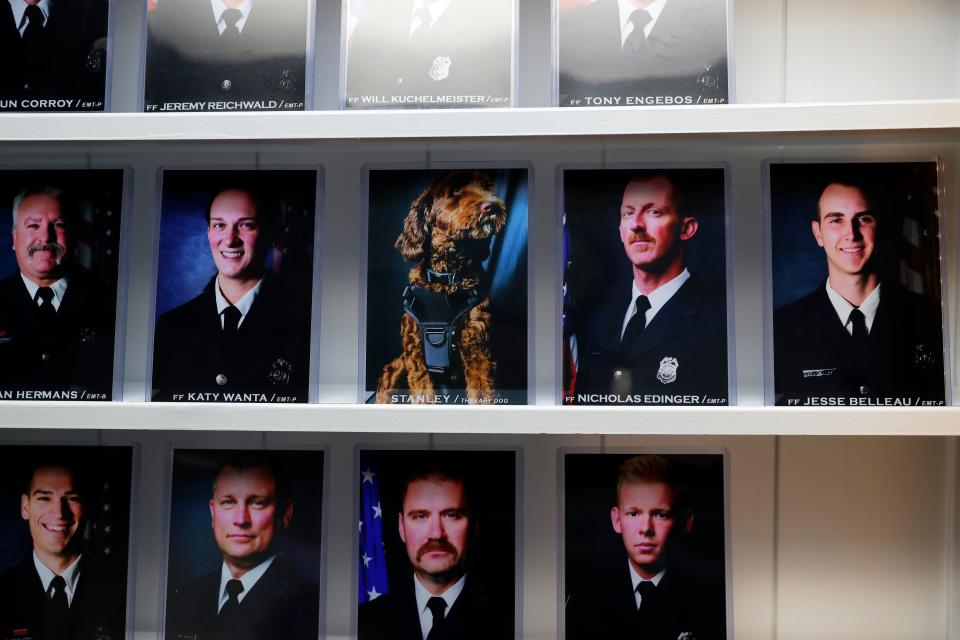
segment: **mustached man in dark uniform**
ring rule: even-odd
[[[404,544],[412,571],[404,583],[394,585],[386,595],[368,594],[371,599],[359,607],[358,640],[501,640],[514,638],[512,611],[505,611],[493,602],[470,566],[470,555],[477,542],[479,523],[471,505],[465,481],[451,470],[426,470],[411,474],[405,484],[398,516],[398,533]]]
[[[96,511],[77,472],[67,465],[51,462],[35,466],[29,476],[20,503],[21,516],[28,524],[33,546],[31,555],[0,575],[0,639],[29,638],[33,640],[122,640],[125,636],[125,599],[122,587],[104,579],[84,552],[84,533],[89,515]]]
[[[727,52],[725,4],[724,0],[599,0],[561,14],[559,30],[559,93],[561,106],[586,106],[606,103],[585,100],[589,98],[620,97],[619,101],[610,104],[628,105],[723,103],[728,102]]]
[[[149,13],[145,84],[145,105],[147,110],[162,110],[165,102],[231,101],[230,110],[271,110],[290,107],[251,104],[243,105],[242,101],[271,101],[296,103],[301,111],[305,97],[308,20],[308,0],[164,0],[160,0],[156,9]],[[224,110],[207,104],[198,110]]]
[[[686,499],[686,490],[676,468],[669,459],[656,455],[640,455],[626,460],[620,467],[616,502],[610,513],[612,527],[620,537],[626,553],[626,562],[618,567],[596,567],[585,584],[570,585],[566,609],[566,640],[578,640],[599,637],[634,637],[649,640],[723,640],[726,636],[725,613],[725,591],[722,582],[705,579],[683,566],[676,554],[677,543],[693,529],[695,513]]]
[[[107,58],[107,0],[6,0],[0,3],[0,56],[4,62],[0,67],[0,100],[11,99],[21,101],[16,107],[9,105],[4,110],[103,110]],[[71,106],[23,103],[31,99],[43,100],[58,99],[75,100]],[[79,102],[91,102],[83,108]]]
[[[814,240],[824,250],[828,271],[828,280],[814,291],[774,311],[774,385],[777,404],[804,404],[807,398],[907,398],[943,403],[945,396],[941,309],[937,299],[911,292],[895,281],[884,281],[878,271],[879,256],[885,233],[890,233],[888,216],[882,211],[884,203],[870,192],[861,176],[851,175],[828,182],[821,192],[811,227]]]
[[[347,54],[346,104],[347,108],[421,106],[430,108],[451,107],[509,106],[512,80],[513,4],[510,0],[367,0],[365,13],[357,24]],[[431,96],[488,96],[499,99],[495,102],[424,101],[420,98]],[[392,102],[394,97],[412,97],[412,101]],[[373,102],[364,101],[363,97],[376,98]]]
[[[191,398],[186,394],[211,393],[267,394],[261,397],[233,398],[248,401],[270,401],[273,394],[296,398],[297,402],[306,402],[310,337],[310,310],[304,296],[281,283],[278,277],[265,270],[266,254],[277,234],[276,214],[271,204],[245,188],[228,188],[216,194],[207,210],[207,237],[217,273],[198,296],[161,316],[157,323],[154,356],[154,400],[166,401],[199,399],[209,401],[230,399],[222,397]]]
[[[619,233],[625,254],[631,265],[630,280],[616,279],[610,283],[609,294],[588,320],[586,330],[579,336],[580,365],[577,373],[575,402],[590,404],[614,404],[629,402],[623,397],[639,394],[695,395],[703,404],[706,397],[726,399],[728,392],[727,368],[726,311],[723,299],[687,270],[684,257],[686,244],[697,232],[699,224],[696,216],[684,210],[681,191],[675,185],[676,178],[663,173],[639,173],[626,184],[621,203]],[[606,398],[596,398],[597,394],[608,394]]]
[[[223,563],[220,569],[177,588],[168,606],[165,639],[170,640],[316,640],[319,634],[319,584],[305,582],[296,576],[292,562],[280,550],[280,539],[289,526],[294,514],[294,504],[288,497],[280,473],[270,465],[255,457],[232,459],[222,466],[214,479],[210,510],[214,539],[223,556]]]
[[[92,278],[86,275],[73,261],[76,215],[72,204],[57,187],[43,187],[22,191],[14,198],[12,236],[19,272],[0,282],[0,389],[66,391],[84,391],[96,394],[102,399],[110,399],[112,393],[115,311],[113,301]],[[81,399],[67,396],[61,399]]]

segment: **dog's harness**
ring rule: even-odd
[[[457,350],[455,326],[460,319],[473,308],[480,304],[486,296],[486,292],[480,287],[459,290],[453,293],[440,293],[415,285],[408,285],[403,292],[403,308],[417,324],[421,332],[426,366],[430,373],[448,374],[455,368],[451,363],[455,361],[453,353]],[[427,270],[427,282],[441,282],[445,284],[454,284],[457,279],[457,273],[439,273]]]

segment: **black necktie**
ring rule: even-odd
[[[225,23],[226,27],[221,36],[225,38],[232,39],[238,38],[240,34],[239,28],[237,26],[238,21],[244,16],[240,10],[233,8],[228,8],[222,13],[222,18]]]
[[[224,309],[223,314],[223,330],[225,335],[233,336],[237,333],[242,314],[235,306],[231,305]]]
[[[226,587],[228,598],[220,610],[219,615],[221,617],[234,613],[238,610],[239,606],[238,596],[244,591],[244,587],[240,580],[232,579],[227,582]]]
[[[440,636],[443,623],[445,619],[444,615],[447,605],[446,601],[442,598],[438,597],[432,597],[427,601],[427,606],[430,610],[433,616],[431,629],[427,636],[426,640],[437,640]]]
[[[630,15],[629,20],[633,25],[633,29],[624,42],[623,50],[624,56],[641,56],[645,54],[647,50],[647,38],[644,32],[644,28],[649,24],[652,19],[651,15],[645,10],[641,9],[637,9]]]
[[[36,5],[28,5],[25,11],[25,16],[28,21],[21,38],[24,44],[33,42],[42,34],[44,17],[40,7]]]
[[[69,605],[66,592],[66,582],[62,576],[55,576],[51,582],[47,593],[48,597],[46,605],[46,628],[48,632],[47,637],[56,639],[67,636],[69,617]]]
[[[651,581],[642,581],[637,584],[636,590],[641,597],[640,609],[648,609],[650,606],[657,586]]]
[[[39,287],[36,294],[36,299],[42,301],[39,306],[39,310],[42,317],[47,318],[51,318],[56,315],[56,310],[52,302],[54,297],[54,293],[51,287]]]
[[[854,308],[849,315],[848,320],[852,325],[852,338],[854,346],[860,348],[864,347],[867,341],[868,333],[863,312],[858,308]]]
[[[651,307],[649,300],[646,296],[641,295],[636,298],[636,312],[630,319],[623,333],[621,340],[621,345],[628,345],[645,330],[646,324],[645,312]]]

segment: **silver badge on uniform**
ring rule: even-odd
[[[678,636],[677,640],[697,640],[692,632],[686,631],[687,632],[683,632]]]
[[[93,344],[96,340],[96,333],[93,329],[89,328],[82,328],[80,331],[79,341],[81,345],[89,345]]]
[[[927,368],[934,365],[936,359],[931,349],[924,344],[919,344],[914,347],[914,360],[916,365],[921,368]]]
[[[227,384],[228,380],[227,376],[223,373],[219,374],[215,377],[215,381],[218,385],[223,386]]]
[[[429,72],[429,77],[438,82],[446,79],[449,75],[452,62],[450,56],[438,56],[433,62]]]
[[[666,384],[674,382],[677,378],[678,361],[675,357],[665,356],[660,362],[657,374],[657,378],[661,383]]]
[[[295,90],[297,85],[295,76],[292,70],[284,69],[281,74],[281,79],[279,83],[279,89],[286,91],[291,91]]]
[[[268,378],[273,385],[285,385],[289,384],[292,373],[292,364],[282,358],[277,358],[273,364],[270,373],[268,374]]]

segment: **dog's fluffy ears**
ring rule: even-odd
[[[394,246],[406,261],[416,261],[422,259],[429,237],[427,217],[433,202],[432,190],[428,188],[413,202],[404,222],[403,229]]]
[[[450,171],[440,175],[414,200],[404,222],[403,230],[394,245],[406,261],[417,261],[423,258],[430,240],[431,213],[436,199],[448,197],[471,183],[479,184],[489,191],[493,189],[493,179],[489,173],[481,171],[460,170],[462,171]]]

